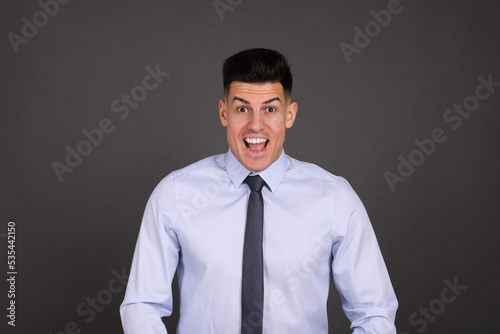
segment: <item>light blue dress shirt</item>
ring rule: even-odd
[[[395,334],[394,320],[398,304],[375,235],[363,204],[345,179],[333,175],[315,165],[295,160],[282,152],[278,160],[259,174],[267,184],[262,191],[264,202],[264,302],[263,333],[268,334],[319,334],[328,332],[326,304],[332,276],[341,297],[343,310],[351,322],[355,334]],[[125,297],[120,309],[125,334],[153,334],[167,333],[160,317],[171,315],[172,310],[171,281],[177,269],[180,294],[180,317],[178,327],[178,334],[241,334],[241,283],[243,247],[247,205],[250,191],[243,181],[250,172],[241,165],[229,149],[228,153],[213,156],[171,173],[158,184],[148,201],[139,234]]]

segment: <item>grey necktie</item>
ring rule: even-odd
[[[266,182],[259,175],[255,176],[248,176],[245,180],[251,190],[249,197],[243,256],[242,287],[242,321],[241,334],[262,334],[263,312],[264,284],[263,279],[263,250],[262,246],[263,236],[263,199],[261,191]]]

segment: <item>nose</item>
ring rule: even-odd
[[[249,121],[247,125],[247,128],[250,130],[257,132],[263,130],[265,126],[263,117],[260,112],[255,112],[253,113],[252,113]]]

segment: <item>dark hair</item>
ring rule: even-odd
[[[283,88],[284,94],[287,99],[291,97],[292,87],[292,76],[289,65],[285,57],[277,51],[263,48],[258,48],[254,49],[250,49],[239,52],[226,59],[223,66],[223,77],[224,95],[228,97],[230,85],[233,81],[237,81],[247,83],[257,83],[280,82]]]

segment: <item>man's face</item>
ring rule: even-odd
[[[282,84],[278,82],[259,84],[254,84],[239,82],[232,82],[225,101],[221,100],[219,104],[220,119],[223,126],[227,127],[227,138],[231,151],[238,161],[250,171],[263,171],[279,158],[284,143],[286,129],[293,125],[298,108],[297,103],[285,100]]]

